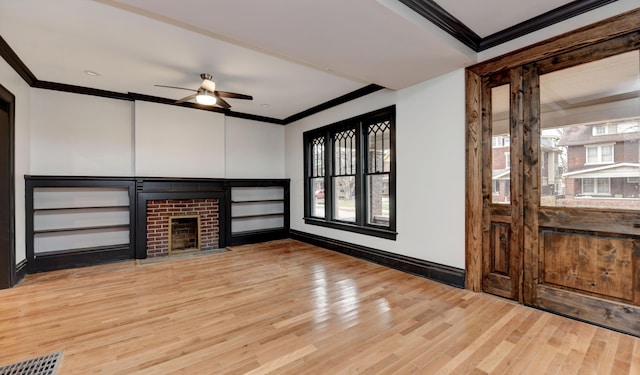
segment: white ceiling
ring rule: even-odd
[[[373,83],[396,91],[476,62],[479,55],[396,0],[180,0],[0,0],[0,35],[39,80],[94,88],[122,93],[130,92],[173,99],[189,95],[188,91],[154,87],[158,84],[197,89],[201,82],[199,73],[212,73],[219,89],[252,95],[253,101],[229,99],[233,111],[279,119],[285,118]],[[510,0],[436,0],[438,4],[482,37],[492,34],[569,2],[557,0],[518,1]],[[86,75],[85,70],[97,71],[101,76],[93,77]],[[637,0],[620,0],[629,3]]]

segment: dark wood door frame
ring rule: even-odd
[[[553,38],[535,44],[508,54],[472,66],[466,69],[466,194],[465,209],[466,223],[465,251],[466,257],[465,278],[466,288],[478,292],[482,292],[483,270],[482,248],[487,226],[486,216],[482,213],[486,210],[484,196],[490,194],[488,186],[483,185],[483,155],[492,144],[483,144],[483,115],[490,109],[483,106],[482,83],[483,77],[547,59],[551,60],[555,56],[619,37],[640,30],[640,8],[639,8]],[[537,244],[525,241],[524,248],[529,250],[524,255],[525,262],[536,261],[529,256]],[[535,174],[530,170],[525,170],[526,184],[537,184]],[[538,224],[531,220],[524,223],[524,235]],[[631,48],[629,43],[636,43],[633,38],[620,48]],[[526,288],[523,292],[524,297],[530,296],[531,291]],[[525,93],[532,96],[530,90],[535,88],[527,87]],[[532,74],[529,66],[522,74]],[[597,53],[593,53],[593,59],[598,59]],[[525,131],[536,131],[536,128],[530,128]],[[530,154],[538,150],[527,150]],[[524,194],[535,194],[532,190]],[[528,116],[527,121],[532,122]],[[530,279],[529,283],[535,281]]]
[[[0,84],[0,111],[2,114],[0,117],[0,152],[2,153],[0,157],[0,289],[12,287],[16,283],[15,240],[15,187],[14,164],[14,148],[15,150],[14,126],[15,96]]]

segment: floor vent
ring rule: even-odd
[[[62,359],[63,351],[58,352],[34,358],[0,367],[0,375],[55,375]]]

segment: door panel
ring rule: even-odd
[[[527,101],[532,113],[525,139],[525,182],[526,198],[524,215],[525,227],[524,303],[635,334],[640,335],[640,229],[640,147],[640,54],[636,50],[537,76],[533,64],[531,76],[524,78],[531,84],[533,94]]]
[[[523,140],[522,129],[523,118],[522,103],[523,98],[521,86],[522,78],[522,68],[510,70],[509,75],[499,75],[485,80],[483,90],[483,107],[492,109],[482,118],[487,130],[483,132],[484,144],[491,144],[490,152],[484,153],[485,165],[490,166],[484,176],[484,185],[490,194],[485,195],[485,230],[488,235],[483,237],[483,291],[507,298],[517,300],[521,299],[521,283],[522,214],[523,194],[521,181],[522,153]]]
[[[490,240],[489,251],[487,252],[488,258],[484,263],[485,264],[484,291],[507,298],[512,298],[513,290],[513,284],[510,272],[510,251],[511,221],[509,216],[498,216],[492,215],[492,219],[490,233]]]
[[[547,230],[541,230],[541,284],[549,285],[570,291],[619,300],[628,303],[638,303],[637,298],[640,294],[634,287],[638,282],[640,275],[638,267],[636,250],[637,244],[635,240],[626,238],[613,238],[600,235],[565,233]]]

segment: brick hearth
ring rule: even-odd
[[[200,215],[201,242],[200,247],[201,251],[216,249],[219,247],[219,237],[220,233],[219,218],[219,199],[208,198],[206,199],[176,199],[148,200],[146,209],[147,217],[146,229],[147,257],[167,256],[169,252],[169,217],[175,216]]]

